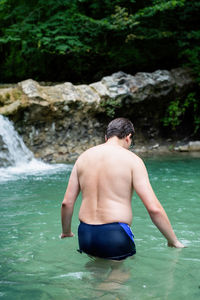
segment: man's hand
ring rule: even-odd
[[[177,240],[175,243],[168,242],[168,246],[170,247],[179,248],[185,248],[185,247],[182,243]]]
[[[71,232],[66,234],[64,233],[63,232],[60,236],[61,239],[68,237],[72,237],[75,235]]]

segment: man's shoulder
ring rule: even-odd
[[[84,151],[81,155],[81,156],[85,155],[90,154],[93,152],[95,152],[101,149],[102,149],[103,144],[98,144],[100,145],[93,146]]]
[[[135,153],[131,151],[127,151],[129,152],[130,163],[131,161],[132,166],[136,166],[136,167],[140,165],[143,165],[144,163],[142,158],[141,158]]]
[[[79,161],[86,158],[86,157],[91,155],[91,154],[96,152],[103,146],[101,145],[96,145],[98,146],[94,146],[90,148],[89,148],[82,153],[80,155],[77,160],[78,161]]]

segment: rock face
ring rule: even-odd
[[[139,125],[150,122],[149,128],[156,126],[156,122],[159,122],[160,115],[159,106],[163,108],[167,102],[177,96],[182,97],[194,87],[194,79],[188,70],[179,68],[170,71],[164,70],[159,70],[153,73],[138,73],[134,76],[121,72],[115,73],[111,76],[104,77],[101,81],[87,85],[74,85],[68,82],[51,86],[44,86],[31,79],[20,82],[17,86],[0,88],[0,114],[7,116],[14,121],[16,128],[22,137],[27,146],[34,152],[36,157],[41,157],[46,160],[54,162],[69,161],[75,160],[80,153],[89,147],[102,142],[104,138],[104,132],[106,124],[112,117],[121,116],[128,117],[133,120],[137,120]],[[154,136],[151,131],[150,135]]]

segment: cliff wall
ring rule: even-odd
[[[194,80],[189,70],[178,68],[170,71],[164,70],[159,70],[152,73],[138,73],[134,76],[121,72],[115,73],[110,76],[104,77],[101,81],[93,83],[89,85],[74,85],[69,82],[53,85],[47,85],[43,83],[39,83],[31,79],[20,82],[16,85],[0,87],[0,114],[4,115],[13,121],[17,130],[22,137],[25,143],[34,153],[36,157],[40,157],[47,161],[58,162],[74,161],[80,153],[89,147],[103,142],[105,129],[107,124],[113,117],[122,116],[130,118],[134,123],[136,130],[136,144],[141,145],[147,141],[153,144],[160,134],[160,129],[161,119],[170,100],[172,100],[176,97],[182,97],[192,90],[195,84]]]

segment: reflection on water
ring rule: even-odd
[[[70,172],[71,166],[60,167],[55,165],[52,170],[14,175],[16,180],[0,180],[0,279],[1,283],[0,298],[8,300],[28,299],[49,300],[83,299],[134,300],[158,299],[175,300],[190,299],[195,300],[200,298],[200,259],[199,252],[200,244],[199,223],[200,207],[199,203],[200,177],[200,158],[168,159],[161,159],[147,159],[146,164],[150,174],[150,178],[157,195],[167,212],[177,236],[189,247],[184,249],[174,249],[166,247],[166,241],[152,223],[139,198],[135,194],[133,203],[134,219],[132,228],[134,233],[137,250],[137,254],[123,262],[113,262],[102,260],[94,260],[85,255],[77,252],[78,244],[77,237],[60,240],[59,236],[61,232],[60,215],[60,207],[65,191]],[[81,199],[81,195],[76,203],[72,227],[72,231],[76,233],[79,222],[77,217]]]
[[[104,295],[109,296],[111,300],[113,296],[115,296],[125,288],[125,292],[126,290],[126,282],[129,280],[130,276],[130,269],[121,261],[112,261],[101,259],[91,259],[90,261],[85,264],[85,268],[92,273],[93,277],[93,279],[95,279],[94,289],[96,296],[101,297]]]

